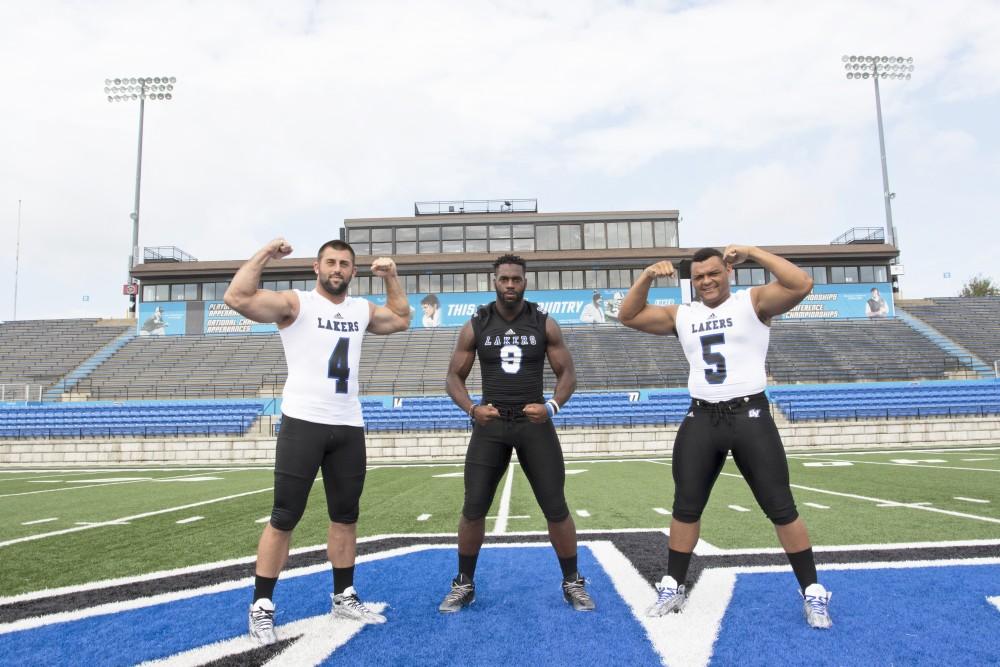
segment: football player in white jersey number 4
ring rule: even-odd
[[[358,374],[364,333],[389,334],[408,329],[410,317],[409,305],[392,259],[378,257],[371,266],[372,274],[383,279],[387,296],[385,307],[347,294],[348,286],[356,274],[355,253],[349,244],[335,239],[321,246],[313,265],[318,282],[314,291],[293,290],[277,292],[258,288],[263,268],[270,260],[283,258],[293,252],[288,242],[280,238],[267,244],[239,269],[225,295],[225,303],[250,320],[278,325],[288,368],[282,403],[282,420],[275,453],[274,501],[270,519],[260,538],[255,569],[255,590],[248,621],[251,638],[262,645],[275,643],[273,591],[279,574],[287,561],[292,532],[302,515],[317,472],[322,469],[329,517],[328,555],[333,571],[332,615],[369,623],[385,623],[385,617],[371,610],[360,600],[353,585],[359,501],[366,473],[364,426],[358,392]]]
[[[797,512],[789,484],[788,467],[780,437],[772,418],[764,391],[766,384],[765,360],[768,347],[771,319],[789,311],[808,295],[814,283],[808,274],[786,260],[757,247],[729,245],[724,252],[704,247],[692,256],[691,281],[699,300],[690,304],[659,306],[647,304],[648,291],[655,278],[675,275],[675,269],[669,260],[647,267],[633,285],[621,305],[618,320],[631,328],[659,335],[677,335],[690,365],[688,385],[692,405],[676,436],[672,458],[672,470],[675,486],[666,575],[657,586],[658,597],[646,613],[654,617],[681,611],[686,601],[685,579],[693,550],[699,537],[701,515],[729,452],[776,531],[799,583],[805,617],[810,627],[830,628],[829,593],[818,583],[815,562],[806,526]],[[773,282],[735,293],[731,292],[729,278],[734,266],[750,259],[771,273]]]

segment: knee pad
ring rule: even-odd
[[[703,509],[693,509],[682,507],[675,503],[671,512],[672,518],[683,523],[697,523],[701,517]]]
[[[570,514],[567,504],[564,498],[559,498],[557,500],[545,503],[541,508],[546,520],[553,523],[557,523],[565,520]]]
[[[287,532],[293,530],[301,518],[302,512],[295,512],[286,508],[280,507],[273,507],[269,524],[276,529]]]
[[[777,509],[769,509],[765,511],[766,515],[773,524],[777,526],[781,526],[789,524],[796,520],[799,516],[797,510],[794,505],[788,507]]]
[[[466,500],[462,509],[462,514],[468,521],[476,521],[482,519],[487,515],[490,505],[482,502],[475,502]]]
[[[331,522],[345,524],[352,524],[357,523],[359,515],[359,507],[357,503],[352,507],[332,507],[328,508],[328,515]]]

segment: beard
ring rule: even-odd
[[[517,293],[515,299],[512,301],[507,301],[504,296],[506,293],[496,288],[496,294],[498,303],[504,304],[513,307],[519,306],[524,299],[524,291]]]
[[[330,294],[334,296],[341,296],[347,293],[351,279],[350,277],[345,277],[342,281],[339,287],[335,287],[329,278],[325,278],[320,277],[318,279],[321,286]]]

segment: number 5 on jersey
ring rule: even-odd
[[[328,377],[332,379],[336,379],[335,388],[335,392],[339,394],[344,394],[348,393],[348,380],[350,375],[350,371],[348,359],[349,341],[348,337],[342,337],[338,341],[328,361]]]
[[[725,344],[725,333],[720,333],[716,334],[706,335],[701,337],[702,351],[702,355],[705,363],[714,368],[705,368],[704,372],[706,380],[709,384],[722,384],[727,378],[726,358],[719,352],[712,350],[713,346]]]

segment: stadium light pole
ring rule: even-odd
[[[172,100],[176,77],[170,77],[138,77],[106,79],[104,90],[109,103],[139,101],[139,126],[134,205],[130,218],[132,222],[132,234],[126,281],[126,286],[132,286],[131,272],[138,262],[138,241],[143,135],[145,100],[167,101]],[[129,311],[132,317],[136,316],[137,293],[129,293],[130,303]]]
[[[848,80],[873,80],[874,86],[881,164],[886,223],[886,231],[889,243],[898,249],[896,234],[892,219],[891,201],[896,195],[890,191],[888,176],[882,116],[880,100],[879,79],[902,80],[910,80],[914,69],[913,58],[897,56],[843,55],[842,60]]]

